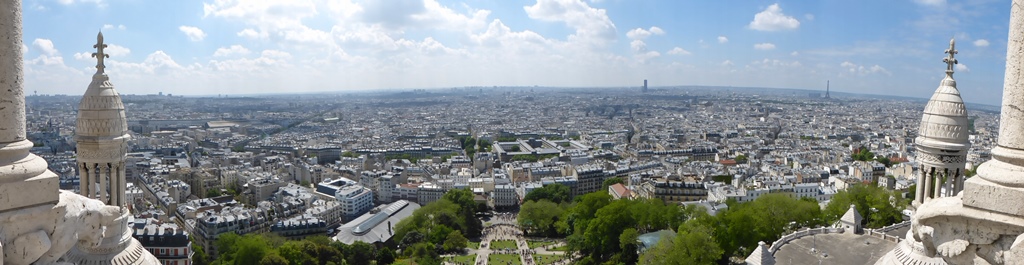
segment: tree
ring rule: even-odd
[[[378,251],[376,260],[378,265],[382,265],[391,264],[395,262],[396,258],[397,255],[395,251],[390,248],[385,246],[384,248],[379,251]]]
[[[290,265],[289,261],[282,257],[276,254],[272,254],[264,256],[258,263],[260,265]]]
[[[850,207],[850,205],[854,205],[856,209],[863,217],[864,227],[877,228],[893,224],[902,221],[902,211],[906,206],[907,202],[894,193],[876,185],[870,185],[858,184],[839,192],[834,195],[824,210],[824,220],[828,223],[835,223]]]
[[[359,155],[351,151],[344,151],[341,156],[344,157],[357,158]]]
[[[632,228],[626,228],[619,236],[619,241],[621,253],[618,259],[620,263],[632,264],[636,263],[638,258],[637,253],[639,249],[639,241],[638,243],[639,234],[636,229]]]
[[[448,252],[454,252],[461,251],[466,248],[468,244],[468,240],[462,235],[460,231],[456,230],[450,232],[442,247]]]
[[[374,246],[368,243],[357,241],[350,245],[344,255],[346,258],[347,263],[351,265],[368,265],[375,259],[376,255],[376,250]]]
[[[221,192],[217,189],[208,189],[206,193],[206,197],[208,198],[220,196],[221,194]]]
[[[319,262],[312,256],[304,252],[304,245],[307,243],[303,241],[285,241],[277,250],[279,256],[291,262],[291,264],[297,265],[310,263],[315,264],[319,264]]]
[[[557,231],[555,228],[555,224],[563,214],[564,211],[562,207],[552,202],[545,199],[537,201],[527,201],[521,206],[517,221],[520,226],[526,229],[528,233],[536,233],[540,235],[551,236],[557,235]]]
[[[710,265],[715,264],[721,257],[724,252],[716,241],[714,233],[714,228],[697,220],[692,220],[679,227],[677,234],[673,237],[669,238],[663,238],[651,249],[645,252],[640,258],[640,264],[681,264]]]
[[[545,199],[556,204],[569,201],[571,197],[571,191],[568,186],[560,184],[550,184],[534,190],[527,194],[523,199],[524,201],[537,201]]]
[[[748,160],[747,156],[745,155],[739,155],[735,157],[735,161],[740,164],[745,164]]]
[[[235,265],[252,264],[256,264],[260,262],[271,250],[269,245],[263,237],[258,235],[246,235],[237,240],[236,244],[234,247],[236,250],[233,256],[233,260]]]

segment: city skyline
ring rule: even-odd
[[[959,42],[957,76],[966,102],[999,105],[1005,61],[1008,11],[1000,1],[917,1],[850,3],[838,1],[812,2],[701,3],[550,0],[503,2],[406,1],[395,5],[342,1],[200,1],[158,3],[108,0],[24,1],[26,90],[47,94],[76,94],[94,71],[95,60],[89,56],[95,31],[102,30],[110,43],[108,69],[121,94],[163,93],[192,95],[315,92],[397,88],[438,88],[471,86],[640,87],[645,78],[653,86],[723,86],[768,87],[824,90],[826,80],[831,80],[831,91],[927,98],[943,76],[935,71],[945,68],[939,55],[950,36]]]

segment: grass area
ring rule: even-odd
[[[537,254],[533,256],[536,265],[546,265],[554,263],[563,259],[563,255],[549,255]]]
[[[469,255],[464,255],[445,258],[447,259],[444,261],[453,262],[459,264],[474,264],[476,260],[476,254],[473,254]]]
[[[527,241],[528,245],[529,248],[532,249],[540,247],[544,247],[558,243],[554,241],[536,241],[530,240],[532,241]]]
[[[569,249],[568,245],[565,245],[556,247],[549,249],[552,251],[568,251]]]
[[[415,259],[409,258],[407,259],[396,259],[394,263],[391,264],[398,265],[414,265],[416,264],[414,260]]]
[[[509,264],[514,265],[521,265],[520,256],[512,254],[490,254],[488,257],[488,264],[499,265],[505,265]]]
[[[506,249],[506,248],[514,250],[518,248],[516,244],[516,241],[510,240],[495,240],[497,241],[491,241],[490,248],[491,249]]]
[[[469,241],[467,245],[467,248],[472,249],[479,249],[480,245],[480,242],[477,242]]]

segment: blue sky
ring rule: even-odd
[[[27,92],[45,94],[79,94],[87,87],[96,61],[90,57],[97,30],[102,30],[109,45],[107,71],[119,92],[126,94],[170,93],[195,95],[333,91],[388,88],[436,88],[474,86],[638,86],[647,78],[652,86],[706,85],[823,89],[827,79],[837,91],[929,98],[944,74],[943,53],[951,37],[957,40],[959,66],[955,76],[965,101],[997,105],[1001,99],[1010,3],[1006,1],[973,0],[835,1],[761,1],[539,0],[491,1],[401,0],[379,1],[339,0],[225,0],[183,1],[101,0],[23,0]]]

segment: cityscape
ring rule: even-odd
[[[360,89],[308,90],[307,85],[338,82],[336,75],[305,83],[300,76],[331,70],[320,62],[303,60],[286,52],[264,50],[258,63],[304,69],[273,84],[246,74],[227,75],[219,81],[253,88],[172,88],[181,83],[163,78],[211,80],[200,63],[183,66],[171,59],[172,72],[151,68],[153,87],[139,88],[139,68],[154,62],[152,54],[139,66],[123,57],[129,53],[119,42],[127,26],[111,24],[88,36],[90,51],[73,55],[89,67],[64,62],[51,40],[28,40],[37,13],[84,5],[104,9],[119,2],[61,1],[54,3],[0,1],[0,31],[0,54],[0,245],[2,264],[165,264],[169,265],[400,264],[506,265],[595,264],[1024,264],[1024,115],[1024,72],[1024,0],[1012,0],[1009,12],[1005,67],[989,74],[979,61],[990,40],[960,35],[929,45],[922,69],[930,88],[893,91],[854,88],[878,83],[871,74],[889,77],[902,70],[862,65],[832,77],[823,66],[794,85],[767,80],[765,85],[720,85],[697,85],[653,74],[620,84],[627,75],[600,78],[609,85],[563,85],[538,76],[538,84],[384,87],[403,83],[375,80],[394,68],[367,75],[369,86]],[[786,15],[778,3],[761,6],[746,30],[764,32],[794,30],[824,17]],[[608,19],[599,2],[541,0],[521,8],[532,19],[553,21],[552,5]],[[645,65],[657,64],[644,41],[666,32],[654,26],[626,33]],[[264,5],[217,1],[203,4],[204,17],[238,17],[233,8]],[[576,29],[564,44],[593,41],[609,28],[564,21]],[[356,18],[373,15],[374,4],[339,1],[336,13],[353,8]],[[265,28],[261,21],[237,37],[265,40],[282,28]],[[192,43],[216,38],[195,26],[179,27]],[[914,1],[913,6],[966,8],[946,1]],[[425,0],[426,9],[466,16],[435,1]],[[46,78],[55,68],[39,68],[41,60],[70,74],[71,78]],[[477,16],[462,26],[472,27],[492,13],[464,6]],[[438,68],[462,69],[460,64],[439,59]],[[248,48],[232,46],[223,53],[249,54]],[[776,44],[762,43],[755,50],[773,50]],[[691,53],[677,47],[665,55]],[[432,20],[414,16],[418,24]]]

